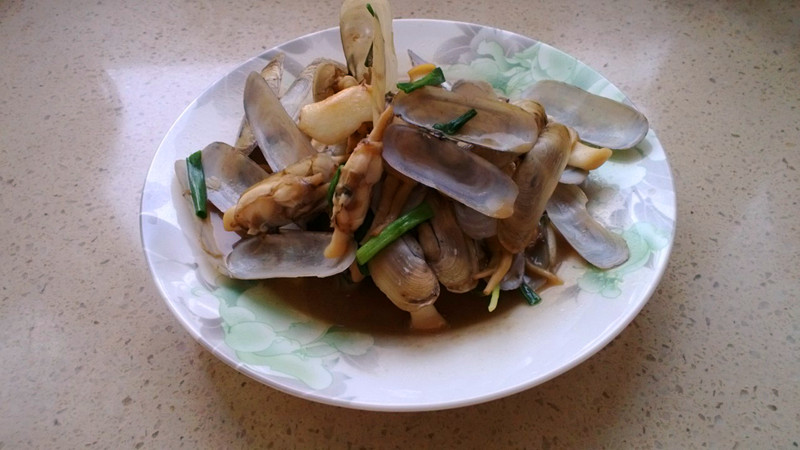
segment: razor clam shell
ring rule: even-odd
[[[288,114],[277,97],[272,91],[262,76],[256,72],[251,72],[248,77],[245,86],[243,102],[246,116],[258,143],[259,147],[271,169],[276,172],[282,170],[291,164],[316,153],[307,137],[298,129],[296,124]]]
[[[333,259],[324,257],[324,250],[330,242],[332,233],[291,230],[285,230],[276,234],[264,234],[243,239],[237,243],[225,258],[226,268],[232,277],[242,279],[292,278],[301,277],[328,277],[346,270],[355,259],[355,244],[351,243],[347,251],[341,258]]]
[[[586,208],[588,200],[584,192],[578,187],[574,185],[559,184],[554,191],[547,204],[546,210],[550,221],[571,246],[589,263],[599,268],[608,269],[615,267],[627,261],[629,255],[629,251],[626,241],[619,235],[608,230],[590,215]]]
[[[538,235],[538,225],[548,200],[556,186],[569,158],[572,142],[568,127],[551,121],[543,130],[532,150],[526,154],[513,175],[513,180],[519,188],[519,194],[516,199],[513,214],[509,217],[499,221],[497,231],[498,238],[502,245],[512,253],[521,252]]]
[[[511,216],[518,189],[511,178],[495,166],[476,155],[459,147],[456,142],[431,135],[416,127],[397,123],[389,126],[384,133],[383,148],[383,156],[386,163],[399,172],[425,185],[438,190],[449,197],[486,215],[499,218]]]
[[[392,24],[393,20],[393,14],[391,4],[388,0],[344,0],[340,9],[339,21],[341,42],[349,73],[360,82],[364,81],[367,74],[373,71],[378,71],[378,77],[383,80],[384,90],[377,95],[383,96],[386,91],[394,89],[397,77],[397,61],[394,45]],[[372,66],[367,68],[366,61],[372,52]],[[370,81],[373,86],[377,85],[374,72]],[[374,26],[376,22],[380,24],[380,29],[376,30]],[[375,15],[374,19],[367,6],[369,5]],[[379,45],[381,49],[375,49],[375,44]]]
[[[496,235],[497,231],[497,219],[486,215],[479,212],[458,202],[453,202],[456,219],[460,227],[466,235],[476,240],[484,239]]]
[[[568,165],[564,170],[559,178],[559,182],[565,184],[571,184],[578,185],[583,183],[586,179],[588,177],[589,171],[573,167]]]
[[[251,186],[263,180],[268,176],[267,172],[251,159],[230,145],[220,142],[214,142],[202,149],[202,163],[206,180],[208,200],[219,210],[224,212],[230,207],[235,206],[242,194]]]
[[[394,112],[408,122],[437,133],[433,125],[450,122],[472,109],[478,113],[457,131],[450,138],[498,151],[522,154],[531,149],[536,141],[540,131],[539,123],[533,115],[514,105],[484,96],[476,97],[462,95],[438,87],[426,86],[409,93],[399,92],[393,100]]]
[[[367,263],[372,278],[377,287],[399,308],[405,311],[412,312],[434,303],[440,294],[440,285],[435,273],[425,260],[421,246],[410,234],[404,234],[382,250]]]
[[[222,232],[223,227],[221,217],[216,214],[209,214],[204,220],[195,215],[188,180],[187,167],[185,159],[175,160],[174,167],[176,178],[176,185],[184,202],[176,205],[176,212],[178,223],[189,241],[198,244],[190,246],[197,259],[198,268],[204,275],[204,279],[213,279],[217,273],[229,275],[224,260],[225,253],[229,251],[234,243],[234,239],[239,239],[235,234]]]
[[[478,282],[473,276],[478,270],[478,263],[474,241],[464,234],[457,223],[453,209],[452,202],[436,193],[432,193],[426,198],[436,213],[429,221],[418,225],[418,235],[426,260],[436,274],[439,281],[449,291],[457,293],[467,292],[475,288]]]
[[[491,100],[502,101],[495,92],[491,84],[482,80],[457,80],[452,86],[451,91],[467,97],[484,97]]]
[[[551,271],[558,265],[558,252],[555,232],[549,218],[545,215],[540,222],[538,238],[523,251],[527,262],[543,269]]]
[[[283,70],[285,57],[285,53],[279,53],[272,58],[260,72],[261,75],[275,95],[280,97],[280,91],[283,74]],[[236,149],[246,155],[249,155],[255,148],[257,144],[251,128],[245,117],[243,116],[235,145]]]
[[[582,89],[563,82],[552,80],[540,80],[520,94],[522,98],[529,98],[541,103],[549,115],[555,118],[555,120],[575,129],[582,140],[600,147],[606,147],[612,149],[627,149],[635,146],[643,140],[649,129],[648,120],[643,114],[628,105],[590,93]]]
[[[373,26],[374,21],[366,6],[366,0],[343,0],[340,10],[340,37],[349,73],[360,82],[364,80],[370,69],[365,65],[373,44],[374,35]]]

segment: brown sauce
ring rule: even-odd
[[[291,307],[302,313],[319,320],[342,326],[352,330],[375,334],[405,334],[414,333],[409,327],[410,317],[408,313],[397,308],[374,284],[369,278],[359,283],[353,283],[346,280],[341,275],[322,279],[311,278],[299,279],[276,279],[264,281],[279,298],[291,299]],[[515,308],[529,306],[517,290],[502,292],[496,309],[492,312],[488,311],[489,297],[483,295],[478,291],[461,294],[454,294],[443,289],[435,304],[436,308],[447,321],[449,326],[441,333],[496,321],[500,321]]]

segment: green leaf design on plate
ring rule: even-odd
[[[650,261],[653,253],[664,248],[668,244],[669,240],[667,233],[657,229],[649,223],[637,223],[628,228],[622,235],[629,247],[630,255],[628,261],[618,267],[606,271],[591,267],[578,279],[578,287],[583,290],[601,295],[608,298],[617,298],[622,292],[620,286],[625,275],[633,272],[647,265]]]
[[[538,42],[522,50],[509,55],[501,42],[488,39],[483,39],[473,43],[470,51],[474,57],[468,62],[442,66],[448,79],[481,79],[489,82],[500,95],[511,98],[518,97],[537,80],[550,79],[567,82],[593,93],[611,98],[621,102],[625,97],[620,91],[596,72],[572,56],[546,44]]]
[[[333,373],[326,367],[323,358],[306,358],[293,354],[282,354],[271,356],[261,356],[253,353],[237,352],[237,356],[242,362],[256,366],[264,366],[269,367],[272,371],[295,378],[301,381],[309,387],[318,390],[325,389],[333,383]]]
[[[310,388],[318,390],[328,388],[337,376],[335,368],[342,355],[357,356],[365,355],[374,344],[374,339],[369,335],[340,328],[318,321],[286,305],[269,287],[268,282],[251,282],[221,279],[218,287],[211,293],[220,300],[219,307],[225,343],[236,352],[237,358],[244,363],[256,366],[267,367],[272,371],[299,380]]]

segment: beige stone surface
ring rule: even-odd
[[[800,204],[800,3],[789,1],[647,1],[643,0],[557,1],[396,1],[396,17],[446,19],[475,22],[512,30],[558,47],[594,67],[629,95],[648,117],[670,159],[677,189],[678,225],[671,262],[658,289],[638,317],[611,344],[578,367],[538,387],[486,404],[438,412],[392,414],[358,411],[312,403],[270,389],[231,369],[194,341],[171,314],[153,284],[141,248],[138,217],[141,189],[152,157],[171,124],[202,90],[240,63],[281,42],[337,24],[338,1],[240,1],[4,0],[0,4],[0,210],[0,448],[797,448],[800,444]]]

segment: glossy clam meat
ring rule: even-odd
[[[329,184],[337,167],[331,156],[326,153],[319,153],[295,163],[280,172],[276,172],[251,186],[241,194],[237,202],[224,212],[224,224],[227,231],[243,231],[251,235],[271,231],[276,228],[306,219],[324,207]]]

